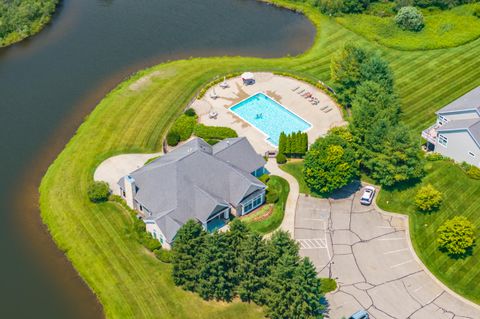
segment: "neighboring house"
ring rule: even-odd
[[[207,231],[213,231],[225,225],[231,215],[240,216],[247,214],[264,203],[266,186],[256,178],[264,174],[265,160],[253,148],[245,137],[226,139],[212,146],[199,138],[190,141],[174,150],[126,176],[121,178],[118,183],[121,195],[126,201],[129,206],[143,214],[147,230],[154,237],[159,240],[164,248],[170,249],[179,228],[186,222],[191,219],[197,220]]]
[[[465,162],[480,167],[480,87],[478,87],[436,112],[437,116],[437,120],[435,124],[422,132],[422,137],[427,140],[427,148],[453,159],[458,162]]]

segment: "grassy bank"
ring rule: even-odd
[[[359,34],[368,39],[389,47],[401,50],[427,50],[453,47],[467,43],[476,39],[480,36],[480,18],[473,15],[474,8],[479,4],[471,4],[453,8],[451,10],[428,12],[427,10],[423,10],[425,18],[425,27],[419,32],[404,31],[395,24],[394,16],[383,17],[366,14],[348,15],[337,18],[338,22],[347,28]]]
[[[401,213],[407,213],[410,217],[410,222],[412,229],[413,242],[418,255],[434,274],[456,291],[474,301],[480,304],[480,266],[480,254],[476,248],[473,255],[464,259],[456,260],[439,251],[436,241],[436,231],[446,220],[459,215],[464,216],[475,224],[477,231],[477,238],[480,238],[480,182],[470,178],[456,165],[447,160],[439,162],[428,162],[427,167],[427,175],[421,182],[408,189],[382,189],[376,203],[384,210]],[[444,194],[444,200],[440,209],[432,213],[424,213],[417,211],[414,205],[414,199],[418,188],[430,183]]]
[[[97,295],[103,305],[107,317],[120,318],[255,318],[262,317],[261,309],[255,306],[236,302],[231,304],[208,302],[174,287],[170,277],[170,266],[163,264],[150,255],[133,239],[127,236],[125,230],[131,219],[119,206],[109,203],[94,205],[87,200],[86,189],[98,164],[114,154],[142,152],[151,153],[161,150],[162,139],[170,125],[205,83],[210,82],[215,76],[242,71],[271,71],[284,72],[311,79],[320,79],[328,82],[331,55],[347,41],[356,41],[379,50],[389,60],[397,78],[397,84],[403,105],[403,118],[412,130],[417,133],[434,119],[434,111],[476,86],[480,85],[480,41],[476,40],[462,47],[424,52],[409,52],[386,49],[368,41],[340,25],[332,18],[321,16],[316,9],[297,7],[314,22],[318,30],[314,46],[302,56],[268,60],[252,58],[228,57],[184,60],[163,64],[138,73],[108,94],[89,116],[48,170],[40,187],[40,200],[42,217],[57,244],[66,254],[80,274]],[[456,279],[448,272],[441,279],[461,293],[464,289],[456,284]],[[142,77],[156,71],[149,82],[136,82]],[[412,219],[414,239],[417,231],[424,231]],[[471,196],[480,197],[479,187],[471,190]],[[469,295],[480,295],[480,290],[472,290]],[[479,265],[469,264],[471,270]]]
[[[251,229],[261,234],[267,234],[277,229],[280,225],[284,217],[286,201],[290,190],[288,182],[284,179],[278,176],[270,176],[269,180],[267,184],[269,190],[275,191],[278,195],[278,201],[274,204],[268,204],[254,212],[242,218]],[[254,219],[261,217],[270,210],[272,210],[271,214],[268,218],[256,220]]]

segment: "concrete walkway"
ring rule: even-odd
[[[116,156],[111,157],[102,162],[97,168],[94,174],[94,181],[104,181],[108,183],[113,193],[119,195],[119,189],[117,183],[120,178],[128,174],[141,167],[150,159],[161,155],[162,151],[158,153],[148,154],[124,154]]]
[[[277,164],[275,159],[269,159],[265,167],[272,175],[276,175],[286,179],[290,186],[290,191],[287,200],[285,209],[285,213],[280,229],[287,231],[294,237],[295,225],[295,215],[299,193],[299,185],[297,181],[294,177],[280,169]]]

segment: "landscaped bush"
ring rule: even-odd
[[[109,185],[105,182],[95,181],[89,185],[87,190],[87,194],[91,202],[97,203],[99,202],[103,202],[107,200],[108,200],[110,193]]]
[[[180,137],[180,141],[184,141],[188,139],[192,134],[197,121],[196,116],[190,116],[183,114],[174,122],[174,123],[171,129],[170,128],[170,132],[176,132],[178,133]]]
[[[156,258],[165,263],[171,263],[172,261],[172,253],[171,251],[160,248],[153,251],[156,257]]]
[[[395,18],[395,21],[398,26],[404,30],[412,31],[417,32],[423,29],[424,25],[425,25],[423,15],[420,10],[416,8],[411,6],[402,7],[397,14]]]
[[[266,196],[266,203],[270,204],[274,204],[274,203],[278,202],[279,198],[279,196],[276,190],[274,189],[267,189]]]
[[[443,196],[441,192],[436,189],[430,184],[421,187],[417,193],[415,197],[415,204],[418,209],[422,211],[431,211],[435,210],[439,208],[443,200]]]
[[[478,6],[476,6],[473,11],[473,15],[478,18],[480,18],[480,5]]]
[[[193,108],[189,108],[183,113],[186,115],[191,117],[195,117],[196,115],[196,113],[194,109]]]
[[[170,146],[177,146],[180,141],[180,136],[178,132],[174,131],[169,131],[171,132],[168,132],[166,140],[167,140],[167,144]]]
[[[477,167],[473,165],[471,165],[465,162],[463,162],[459,165],[462,169],[467,175],[468,176],[473,179],[480,179],[480,168]]]
[[[458,256],[464,255],[473,247],[475,240],[475,227],[469,220],[462,216],[456,216],[449,220],[448,220],[437,229],[437,241],[441,249],[451,255]]]
[[[205,140],[209,145],[213,145],[212,146],[218,143],[219,142],[221,141],[217,139],[207,139]]]
[[[259,180],[265,184],[267,184],[270,179],[270,175],[268,174],[264,174],[258,178]]]
[[[276,160],[277,164],[284,164],[288,161],[287,160],[286,156],[282,153],[278,153],[276,156]]]
[[[213,126],[207,126],[203,124],[197,124],[194,129],[194,135],[201,138],[206,139],[211,139],[222,140],[226,138],[233,138],[238,137],[237,132],[232,129],[227,127]]]
[[[439,153],[435,153],[436,152],[432,153],[427,153],[425,156],[426,160],[429,161],[439,161],[443,159],[443,156]]]
[[[332,278],[321,278],[321,284],[322,282],[321,288],[322,286],[322,292],[326,294],[327,293],[335,291],[337,288],[337,282]]]

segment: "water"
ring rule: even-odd
[[[39,217],[37,188],[45,170],[74,132],[85,116],[108,91],[135,70],[170,59],[193,56],[226,55],[248,55],[270,57],[301,53],[310,46],[314,37],[314,28],[303,16],[250,0],[64,0],[52,25],[32,38],[12,47],[0,49],[0,248],[2,255],[0,266],[0,318],[100,318],[103,312],[95,298],[51,240]]]
[[[310,124],[274,100],[262,93],[258,93],[246,99],[231,107],[230,110],[238,115],[244,120],[267,136],[267,141],[276,146],[278,146],[279,138],[282,132],[288,134],[300,131],[303,132],[311,128]]]

